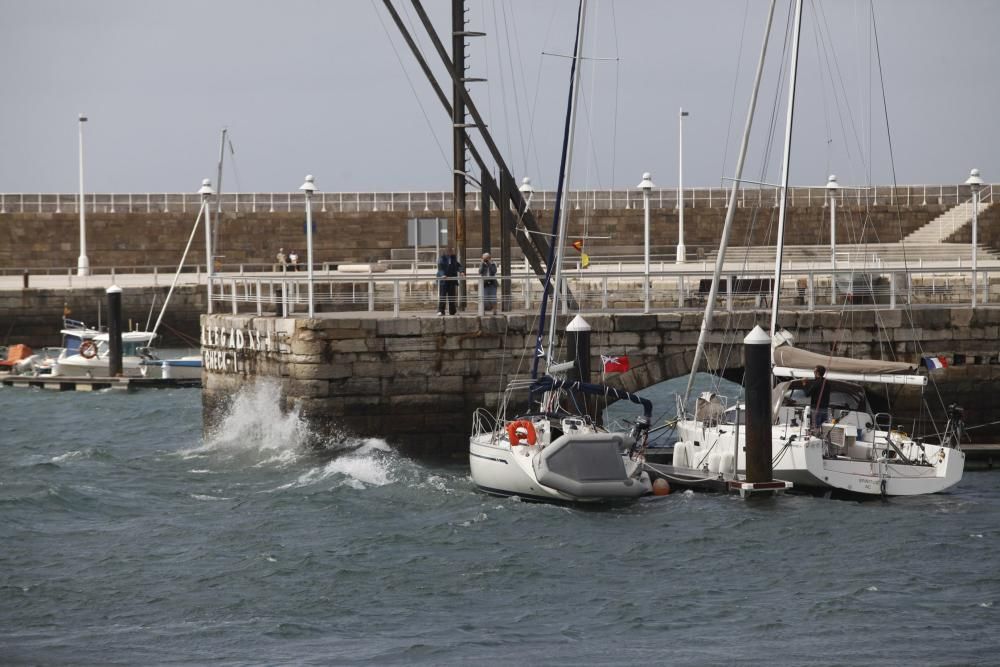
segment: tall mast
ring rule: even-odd
[[[796,0],[790,69],[788,99],[786,114],[785,139],[783,155],[779,217],[776,245],[775,271],[772,300],[770,331],[772,341],[776,330],[778,311],[778,301],[782,271],[784,233],[786,214],[786,206],[794,107],[801,20],[802,0]]]
[[[572,162],[579,89],[582,68],[580,59],[584,41],[587,0],[581,1],[574,58],[575,66],[572,87],[566,155],[564,170],[565,175],[561,195],[562,199],[556,250],[555,273],[553,284],[553,303],[550,321],[547,364],[550,368],[554,362],[554,356],[557,318],[558,317],[562,272],[564,250],[568,232],[568,194],[570,187]]]
[[[735,172],[728,203],[725,221],[714,273],[694,357],[684,398],[685,406],[692,389],[693,381],[703,354],[708,332],[711,328],[720,277],[724,268],[725,256],[736,208],[736,200],[746,156],[766,54],[776,1],[771,0],[752,93],[749,106]]]
[[[466,113],[463,100],[465,69],[465,0],[452,0],[452,62],[458,76],[453,79],[452,114],[453,140],[453,196],[455,243],[459,262],[464,271],[468,271],[466,228]],[[466,281],[460,281],[458,300],[460,307],[464,309],[467,286]]]
[[[572,150],[580,73],[580,56],[585,28],[585,17],[587,0],[580,0],[573,58],[571,68],[571,85],[569,95],[559,178],[558,182],[556,207],[553,219],[553,232],[556,237],[551,244],[541,304],[537,337],[531,375],[536,379],[539,360],[543,356],[542,341],[544,336],[545,318],[549,292],[553,289],[553,302],[548,347],[544,352],[547,362],[547,368],[553,364],[553,352],[561,275],[562,258],[566,235],[567,211],[566,201],[571,168]]]
[[[227,128],[223,128],[221,132],[220,151],[217,167],[217,178],[216,199],[217,211],[216,224],[213,230],[212,246],[218,253],[218,239],[222,218],[222,182],[223,174],[224,152],[226,142]]]

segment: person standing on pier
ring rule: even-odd
[[[487,252],[482,254],[482,262],[479,268],[479,275],[485,277],[482,283],[484,294],[484,307],[485,311],[493,311],[496,303],[497,285],[497,281],[495,277],[497,273],[497,268],[496,264],[492,262],[490,253]]]
[[[446,303],[451,316],[457,313],[457,292],[459,276],[465,277],[464,268],[460,263],[452,247],[450,245],[438,259],[437,266],[437,276],[439,283],[439,291],[438,314],[444,316]]]
[[[283,247],[278,249],[279,250],[276,256],[278,268],[279,271],[285,272],[287,269],[287,265],[288,261]]]
[[[298,255],[295,250],[291,250],[289,254],[289,262],[291,271],[298,271]]]

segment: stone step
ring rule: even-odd
[[[911,233],[904,239],[907,244],[914,243],[938,243],[942,242],[971,222],[973,213],[973,202],[963,202],[950,209],[920,228]],[[980,214],[991,204],[980,201],[978,209]]]

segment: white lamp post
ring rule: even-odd
[[[684,263],[686,258],[686,250],[684,242],[684,219],[683,174],[683,119],[690,114],[681,108],[679,112],[679,168],[678,191],[679,229],[676,263]]]
[[[522,184],[518,187],[526,203],[526,208],[530,208],[530,202],[534,192],[534,188],[531,184],[531,179],[525,176],[522,180]]]
[[[836,304],[836,196],[836,191],[840,188],[835,175],[830,175],[826,185],[829,195],[830,217],[830,237],[831,259],[831,304]]]
[[[644,313],[648,313],[650,309],[650,215],[649,199],[651,190],[654,186],[649,172],[645,172],[640,183],[636,187],[643,191],[644,218]]]
[[[308,317],[314,318],[314,297],[313,274],[313,253],[311,199],[315,190],[314,179],[312,175],[307,175],[303,184],[299,189],[303,191],[305,195],[306,223],[307,255],[308,304]]]
[[[78,118],[79,152],[79,198],[80,254],[78,258],[78,276],[89,276],[89,259],[87,255],[86,244],[85,213],[84,177],[83,160],[83,129],[84,123],[89,119],[81,113]]]
[[[972,169],[969,178],[964,182],[971,187],[973,208],[972,220],[971,257],[972,288],[971,295],[971,307],[975,308],[977,304],[977,289],[978,285],[977,272],[977,268],[978,240],[977,236],[979,200],[980,188],[983,182],[978,169]]]
[[[197,191],[202,197],[202,206],[205,217],[205,240],[206,262],[207,306],[207,311],[210,315],[213,311],[212,296],[212,236],[209,198],[214,195],[214,191],[211,185],[210,179],[203,179],[201,188]]]

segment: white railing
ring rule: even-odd
[[[895,269],[869,267],[859,270],[802,269],[785,271],[779,296],[784,310],[897,308],[906,305],[914,307],[953,307],[971,305],[973,272],[968,269],[945,268]],[[383,312],[398,317],[403,311],[436,311],[439,301],[437,280],[429,275],[347,274],[326,273],[314,276],[314,309],[319,313],[352,312]],[[211,310],[244,313],[304,314],[308,309],[308,280],[305,273],[269,273],[216,275],[208,280]],[[601,270],[567,270],[562,288],[571,293],[582,313],[640,312],[644,310],[644,272],[631,270]],[[660,267],[651,273],[650,312],[700,311],[704,308],[711,283],[712,271],[681,271]],[[729,271],[718,292],[717,309],[730,312],[758,311],[768,313],[774,275],[768,270]],[[505,309],[523,312],[536,312],[542,292],[538,277],[521,272],[509,278],[510,294]],[[974,274],[978,284],[977,307],[991,307],[1000,301],[1000,282],[990,286],[991,271],[980,269]],[[485,306],[481,276],[463,278],[467,292],[467,312],[484,314]]]
[[[314,210],[321,212],[372,212],[385,211],[424,212],[453,210],[453,194],[446,191],[408,192],[317,192],[314,196]],[[839,204],[861,206],[899,205],[905,207],[936,205],[954,205],[970,198],[969,185],[912,185],[901,186],[841,187],[836,194]],[[94,213],[195,213],[200,205],[201,197],[194,193],[87,193],[84,198],[87,211]],[[276,193],[222,193],[221,198],[222,209],[227,212],[268,213],[304,211],[304,194],[297,192]],[[79,213],[79,196],[75,194],[40,193],[0,193],[0,214],[25,213]],[[568,204],[574,209],[612,210],[642,208],[642,193],[638,190],[607,189],[570,191]],[[723,188],[684,188],[684,204],[686,208],[725,208],[730,191]],[[738,192],[739,207],[778,206],[779,188],[762,187],[746,187]],[[796,187],[789,190],[790,206],[827,206],[829,191],[824,187]],[[676,210],[678,203],[677,189],[652,189],[649,203],[657,210]],[[532,209],[552,209],[555,201],[555,191],[539,190],[532,195]],[[466,206],[468,210],[480,210],[480,192],[467,192]],[[981,201],[992,202],[994,185],[984,185]]]

